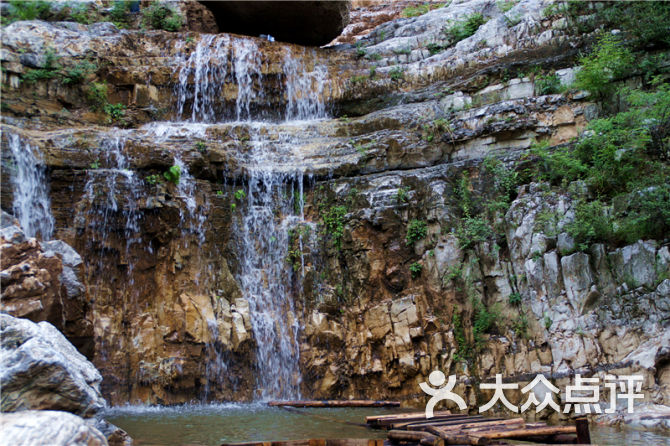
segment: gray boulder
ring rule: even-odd
[[[108,446],[107,440],[101,432],[85,420],[68,412],[46,410],[42,411],[34,410],[28,410],[12,413],[0,413],[0,446],[33,446],[38,445],[61,446]]]
[[[62,410],[86,417],[91,417],[106,405],[99,388],[102,377],[98,371],[54,326],[47,322],[36,323],[4,314],[0,314],[0,383],[2,390],[0,397],[0,407],[3,412],[9,412],[32,409],[53,410]]]

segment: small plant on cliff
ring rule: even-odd
[[[35,82],[38,80],[52,79],[58,77],[60,73],[61,66],[56,63],[58,58],[52,48],[47,48],[45,52],[43,68],[33,69],[26,72],[22,77],[24,81],[31,82]]]
[[[392,80],[396,81],[404,79],[404,71],[401,67],[396,67],[389,71],[389,76]]]
[[[158,1],[153,1],[149,7],[143,9],[142,14],[143,20],[143,24],[152,28],[175,32],[179,30],[183,24],[183,20],[180,14],[173,8]]]
[[[74,66],[66,69],[63,74],[63,84],[68,85],[80,84],[89,75],[97,71],[98,67],[95,63],[88,61],[83,61],[78,63]]]
[[[552,74],[537,76],[535,79],[535,86],[536,90],[539,95],[546,95],[559,93],[561,89],[561,84],[560,77],[555,73],[550,73]]]
[[[173,165],[167,170],[163,173],[163,177],[168,181],[176,185],[178,185],[180,180],[181,174],[181,170],[180,166],[176,165]]]
[[[235,200],[240,201],[242,201],[245,197],[246,199],[246,193],[243,189],[239,189],[234,192],[234,196]]]
[[[426,237],[427,233],[427,226],[426,222],[418,219],[414,219],[409,222],[406,237],[406,244],[411,245],[420,240]]]
[[[521,295],[521,294],[517,292],[512,292],[509,296],[508,300],[510,305],[516,306],[520,305],[522,300]]]
[[[159,183],[161,178],[160,177],[160,176],[156,174],[152,174],[145,177],[145,181],[150,185],[155,185]]]
[[[459,242],[460,247],[465,250],[470,248],[476,244],[486,240],[494,233],[491,227],[482,217],[466,217],[462,220],[460,225],[456,227],[455,234]]]
[[[108,103],[103,106],[103,111],[107,114],[109,122],[119,122],[125,125],[125,121],[124,119],[126,110],[126,106],[122,104],[112,104]]]
[[[422,264],[418,262],[415,262],[411,264],[409,268],[412,278],[416,278],[420,276],[423,268]]]
[[[322,218],[325,226],[326,233],[332,236],[334,245],[339,249],[341,246],[341,239],[344,233],[344,219],[347,212],[347,207],[339,205],[341,206],[333,206],[321,211]]]
[[[207,152],[207,145],[202,141],[198,141],[195,145],[196,150],[203,154]]]
[[[449,23],[443,30],[444,33],[449,39],[452,45],[475,34],[481,25],[483,25],[487,21],[481,13],[476,12],[468,16],[463,20]]]
[[[497,0],[496,4],[499,10],[504,14],[506,13],[515,6],[518,2],[518,0]]]
[[[396,193],[396,201],[399,203],[406,203],[408,200],[408,193],[411,189],[407,186],[403,186],[398,189]]]

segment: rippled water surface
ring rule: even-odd
[[[285,410],[280,408],[272,408],[259,404],[194,405],[175,407],[150,407],[134,406],[110,409],[104,418],[128,432],[138,446],[218,445],[224,442],[321,438],[385,438],[385,431],[372,430],[363,426],[366,416],[388,414],[401,411],[396,409],[362,408],[330,408]],[[670,446],[670,437],[628,429],[623,430],[607,427],[591,426],[592,443],[600,445],[627,446]]]

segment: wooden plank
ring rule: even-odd
[[[379,422],[391,420],[395,421],[416,419],[417,420],[426,420],[425,412],[411,412],[409,413],[405,413],[385,415],[367,416],[366,418],[366,422],[371,423],[375,422]],[[438,411],[434,412],[434,417],[451,415],[451,412],[447,410],[443,411]]]
[[[292,407],[396,407],[400,406],[400,401],[368,400],[296,400],[294,401],[272,401],[268,402],[268,406],[279,407],[285,406]]]
[[[473,430],[478,431],[484,429],[489,430],[493,428],[509,428],[518,427],[525,423],[523,418],[516,418],[512,419],[492,420],[489,421],[483,420],[479,422],[466,423],[457,425],[433,427],[429,428],[429,431],[441,436],[441,433],[459,430],[465,431],[469,434]]]
[[[589,423],[587,417],[580,417],[575,420],[577,433],[577,444],[590,444],[591,442],[589,428]]]
[[[478,432],[474,435],[480,438],[494,439],[513,438],[520,439],[524,437],[535,436],[548,436],[562,434],[576,434],[576,426],[547,426],[545,427],[519,428],[517,429],[508,429],[492,432]]]
[[[452,415],[450,416],[434,417],[430,419],[423,419],[419,421],[405,421],[397,423],[389,424],[394,429],[398,429],[419,430],[421,429],[408,429],[409,427],[420,426],[435,425],[447,422],[457,422],[463,420],[473,420],[478,419],[483,417],[479,415],[474,416],[464,415]]]
[[[409,442],[416,443],[420,442],[423,438],[433,438],[436,436],[428,432],[421,431],[417,431],[397,430],[393,429],[388,431],[388,439],[394,442]]]
[[[484,421],[490,421],[503,420],[503,418],[495,418],[489,419],[479,415],[474,416],[469,416],[459,417],[451,419],[441,419],[437,421],[433,422],[430,421],[413,423],[406,425],[408,426],[403,427],[408,430],[425,430],[427,427],[432,426],[436,427],[458,425],[466,423],[476,423]]]

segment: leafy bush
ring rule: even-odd
[[[602,99],[611,95],[615,89],[614,81],[620,79],[631,70],[635,58],[630,51],[618,37],[611,34],[603,34],[593,47],[591,54],[581,57],[579,61],[581,68],[576,74],[574,86],[579,89],[586,90]]]
[[[578,244],[579,248],[583,250],[595,241],[606,240],[611,240],[613,233],[612,222],[607,210],[599,200],[588,202],[579,202],[576,207],[574,221],[566,226],[567,231],[575,240]]]
[[[102,111],[107,103],[108,105],[108,88],[106,82],[92,82],[88,87],[86,91],[86,97],[89,102],[94,110]]]
[[[52,79],[58,77],[60,72],[61,66],[56,63],[58,58],[52,48],[47,48],[45,52],[45,59],[43,67],[38,69],[31,69],[23,75],[22,79],[27,82],[33,83],[39,80]]]
[[[472,298],[473,308],[473,338],[475,342],[475,348],[480,349],[483,345],[483,335],[486,333],[490,333],[495,325],[496,321],[500,316],[500,312],[497,306],[495,305],[489,308],[477,297]]]
[[[242,201],[245,197],[246,199],[246,192],[242,189],[238,189],[234,192],[234,196],[235,200],[240,201]]]
[[[51,6],[49,1],[41,0],[34,1],[18,0],[10,0],[6,11],[7,15],[2,17],[2,24],[9,24],[16,21],[41,19],[42,20],[47,19],[51,11]]]
[[[476,244],[484,241],[494,234],[489,224],[482,217],[465,217],[461,222],[459,226],[457,226],[455,232],[461,248],[465,250],[470,248]]]
[[[454,44],[475,34],[481,25],[483,25],[487,21],[481,13],[476,12],[468,16],[463,20],[448,24],[448,26],[443,29],[444,34],[448,37],[452,44]]]
[[[396,201],[399,203],[406,203],[408,200],[408,193],[411,189],[407,186],[403,186],[398,189],[396,195]]]
[[[415,262],[411,264],[409,268],[411,273],[412,278],[416,278],[420,276],[423,268],[422,263],[421,265],[419,262]]]
[[[518,0],[497,0],[496,4],[499,10],[504,14],[506,13],[515,6],[518,2]]]
[[[440,3],[428,2],[423,4],[415,6],[410,6],[403,9],[402,13],[403,17],[410,18],[419,16],[425,14],[430,11],[434,9],[441,8],[449,3]]]
[[[514,292],[509,295],[508,302],[509,300],[510,305],[517,306],[521,304],[522,298],[519,292]]]
[[[653,45],[659,46],[670,45],[670,35],[668,31],[670,27],[670,2],[652,2],[640,1],[630,2],[610,1],[603,4],[603,8],[597,12],[598,18],[608,27],[614,27],[623,31],[626,37],[633,40],[636,46],[642,48]]]
[[[123,119],[125,116],[126,107],[122,104],[112,104],[108,103],[103,106],[103,110],[107,115],[110,121],[115,122],[123,121]]]
[[[389,71],[389,77],[393,80],[402,80],[404,77],[404,71],[401,67],[396,67]]]
[[[148,184],[153,185],[154,185],[160,182],[160,176],[156,174],[152,174],[145,177],[145,180]]]
[[[178,31],[184,22],[180,14],[173,8],[158,1],[153,1],[150,6],[142,10],[143,23],[148,26],[154,29],[160,29],[173,32]]]
[[[90,13],[88,5],[84,3],[76,5],[68,5],[69,13],[69,19],[78,23],[85,24],[89,24],[93,22],[93,18]]]
[[[180,180],[181,174],[181,170],[180,166],[176,165],[173,165],[167,170],[163,173],[163,177],[168,181],[176,185],[178,185]]]
[[[110,18],[111,18],[113,23],[119,27],[124,28],[128,25],[130,9],[131,9],[131,0],[115,0],[109,14]]]
[[[427,233],[427,225],[425,221],[415,219],[410,221],[408,226],[406,238],[406,244],[411,245],[417,241],[422,239],[426,237]]]
[[[560,92],[561,86],[561,82],[559,76],[555,73],[551,74],[537,77],[535,80],[535,84],[536,90],[538,94],[543,95],[555,94]]]
[[[339,249],[341,246],[341,238],[344,233],[344,218],[347,213],[347,207],[339,205],[341,206],[334,206],[330,207],[324,211],[322,211],[322,216],[325,226],[326,232],[332,236],[335,246]]]
[[[98,67],[97,65],[89,61],[82,61],[77,64],[73,67],[66,69],[63,75],[63,84],[67,85],[74,84],[80,84],[88,75],[97,71]]]

